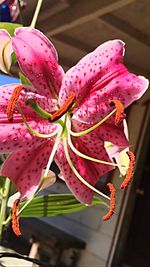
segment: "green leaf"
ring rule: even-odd
[[[8,31],[11,36],[14,36],[14,32],[16,28],[22,27],[22,25],[21,24],[9,23],[1,22],[0,25],[0,29],[4,29]]]
[[[21,213],[20,216],[23,217],[50,217],[55,216],[72,213],[75,212],[84,210],[90,207],[86,205],[77,201],[75,197],[71,194],[50,194],[52,195],[44,196],[40,196],[33,199],[28,205]],[[107,206],[107,204],[96,197],[94,197],[91,206],[99,205],[101,204],[105,206]],[[27,201],[21,202],[20,209],[25,205]]]
[[[25,85],[32,86],[32,85],[28,78],[24,76],[24,74],[20,72],[19,71],[19,76],[21,83]]]

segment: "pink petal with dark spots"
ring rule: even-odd
[[[101,83],[99,80],[99,85],[97,86],[97,90],[92,92],[91,93],[85,100],[84,102],[78,109],[75,113],[74,118],[75,118],[82,121],[95,123],[101,120],[112,111],[113,107],[110,106],[110,101],[113,99],[118,99],[124,106],[125,107],[129,106],[129,105],[140,98],[148,88],[148,80],[143,77],[132,74],[127,71],[125,71],[125,72],[120,75],[119,75],[110,81],[106,82],[104,86],[101,87]]]
[[[37,137],[29,132],[29,131],[24,124],[25,123],[1,123],[0,121],[0,154],[13,152],[14,151],[25,149],[27,148],[32,149],[36,147],[45,142],[45,139]],[[49,124],[44,122],[40,122],[30,121],[29,124],[33,129],[39,133],[46,134],[54,132],[56,130],[57,126],[53,124]]]
[[[75,196],[79,201],[88,204],[90,204],[92,200],[94,192],[86,186],[75,176],[68,163],[63,149],[60,145],[59,147],[56,154],[55,159],[56,162],[61,171],[62,176],[68,187]],[[112,167],[100,164],[94,163],[88,160],[82,158],[77,155],[71,151],[71,150],[68,146],[70,157],[74,166],[79,173],[87,182],[93,186],[95,186],[96,182],[100,179],[100,176],[109,171],[112,170]],[[92,145],[85,142],[83,142],[83,138],[78,144],[77,140],[78,150],[84,153],[84,152],[91,156],[97,156],[98,158],[102,157],[103,160],[108,160],[110,163],[110,160],[106,152],[101,145],[98,146],[102,149],[100,151],[99,149],[94,149],[95,142],[93,142],[93,147]],[[88,148],[92,150],[89,154],[89,152]],[[98,155],[98,150],[99,150],[100,155]],[[87,146],[85,147],[83,149],[83,146]]]
[[[71,91],[75,92],[77,100],[82,101],[91,91],[92,87],[95,83],[101,79],[104,82],[111,79],[116,75],[116,72],[122,72],[122,57],[124,50],[124,43],[119,40],[112,40],[114,41],[109,41],[101,45],[92,52],[88,54],[80,60],[78,64],[73,67],[69,70],[67,72],[63,79],[61,88],[59,96],[59,104],[63,104],[69,96]]]
[[[102,125],[98,127],[95,131],[95,133],[97,136],[97,138],[101,138],[102,140],[110,142],[115,145],[123,149],[129,146],[129,143],[124,132],[124,128],[123,125],[118,126],[112,125],[108,123],[103,123]]]
[[[93,194],[92,190],[91,190],[81,182],[79,180],[74,174],[71,169],[67,161],[64,150],[60,145],[55,156],[55,161],[61,171],[61,173],[65,182],[67,186],[78,200],[81,202],[85,203],[90,204],[92,200]],[[73,164],[80,173],[88,182],[92,181],[93,184],[95,180],[95,179],[94,175],[91,172],[88,167],[89,166],[84,165],[84,159],[82,163],[82,159],[77,158],[77,156],[68,148],[71,159],[73,163]]]
[[[87,143],[87,145],[93,140],[107,141],[112,143],[122,148],[128,147],[129,145],[129,143],[124,132],[124,128],[123,124],[116,126],[113,124],[111,124],[106,122],[104,123],[91,132],[81,137],[77,137],[80,139],[81,138],[84,140],[89,140],[85,143]],[[93,126],[92,124],[82,123],[81,122],[74,119],[72,119],[72,129],[76,132],[84,131],[88,129],[92,126]]]
[[[94,158],[108,162],[112,162],[109,157],[104,146],[104,142],[97,137],[96,134],[92,136],[89,133],[89,135],[81,137],[78,138],[77,143],[78,150],[84,154]],[[92,172],[94,171],[95,173],[95,177],[97,180],[97,182],[100,178],[100,177],[104,175],[115,168],[111,167],[113,166],[92,162],[94,161],[85,160],[87,165],[88,165]]]
[[[85,154],[97,159],[102,160],[109,162],[112,162],[113,157],[117,155],[115,154],[121,151],[125,148],[129,147],[129,143],[124,132],[124,128],[123,125],[118,126],[112,125],[108,123],[103,123],[102,125],[97,128],[93,131],[83,136],[79,137],[78,137],[77,141],[80,148],[79,151]],[[103,175],[113,169],[111,166],[102,164],[93,163],[91,163],[95,165],[94,167],[99,173],[99,177]],[[91,125],[79,122],[80,121],[73,120],[73,130],[77,132],[83,131],[89,128],[90,128]],[[104,146],[104,141],[111,142],[113,145],[113,149],[109,150],[112,153],[108,153]]]
[[[52,141],[48,141],[32,150],[30,149],[25,149],[18,151],[14,152],[8,157],[4,163],[2,168],[1,175],[3,175],[9,178],[16,186],[21,195],[22,198],[29,198],[33,195],[36,190],[38,186],[40,181],[43,168],[45,168],[47,164],[52,148]]]
[[[39,94],[54,98],[59,92],[63,75],[65,74],[62,69],[58,64],[58,60],[57,53],[52,43],[39,31],[35,29],[28,28],[22,27],[24,28],[18,28],[15,32],[15,36],[12,40],[13,48],[16,54],[18,62],[22,70],[26,76],[37,90]]]
[[[102,128],[102,132],[101,130],[101,126],[99,127],[93,131],[80,137],[77,137],[75,141],[79,151],[91,157],[101,160],[109,162],[112,162],[109,157],[104,147],[105,135],[106,134],[105,129]],[[99,177],[103,175],[113,169],[112,166],[102,164],[98,163],[99,164],[89,161],[89,163],[92,167],[93,164],[93,168],[97,169]],[[89,128],[90,128],[91,125],[82,123],[82,125],[79,121],[73,120],[73,130],[76,132],[84,131],[85,130]],[[117,133],[119,132],[121,136],[123,135],[123,131],[120,131],[120,133],[118,129]],[[123,138],[124,143],[122,144],[125,144],[125,140]],[[114,134],[112,133],[111,133],[112,135]]]

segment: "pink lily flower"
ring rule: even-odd
[[[78,200],[90,205],[94,192],[102,194],[94,187],[101,176],[113,169],[115,165],[109,156],[104,146],[105,141],[111,142],[116,148],[117,152],[122,150],[129,146],[129,144],[124,133],[124,128],[122,122],[118,127],[114,123],[114,116],[108,116],[113,114],[114,107],[110,106],[111,100],[117,99],[126,107],[141,97],[148,87],[148,80],[143,77],[135,75],[129,72],[123,64],[124,44],[121,40],[108,41],[86,56],[73,67],[65,74],[63,70],[58,63],[57,53],[53,45],[42,33],[35,29],[25,28],[19,28],[15,31],[15,35],[12,39],[12,46],[17,58],[20,67],[25,76],[30,80],[32,86],[24,86],[20,92],[18,100],[13,112],[13,121],[9,122],[6,112],[11,97],[17,84],[1,86],[0,93],[0,153],[10,153],[1,170],[1,174],[10,178],[16,185],[23,198],[29,198],[34,194],[38,187],[40,182],[43,169],[47,166],[45,176],[46,177],[50,166],[53,160],[56,162],[67,185]],[[54,121],[51,121],[50,114],[57,112],[60,106],[66,111],[62,111]]]

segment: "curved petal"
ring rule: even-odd
[[[118,147],[123,149],[129,146],[129,144],[128,140],[124,131],[124,125],[122,124],[118,126],[110,124],[105,122],[106,123],[104,123],[91,132],[83,136],[82,135],[82,140],[86,140],[87,138],[89,144],[93,141],[91,141],[94,137],[97,141],[99,140],[104,142],[106,141],[110,142]],[[92,126],[92,124],[82,123],[81,122],[74,119],[72,121],[72,126],[74,131],[77,132],[84,131]]]
[[[78,64],[73,67],[69,70],[67,72],[63,79],[61,88],[59,96],[59,104],[63,104],[69,96],[70,92],[71,91],[75,92],[77,100],[80,101],[89,94],[91,90],[93,85],[100,79],[104,80],[104,77],[110,80],[110,76],[114,76],[116,72],[116,65],[119,72],[122,71],[122,56],[124,52],[124,43],[119,40],[113,40],[105,43],[96,48],[94,51],[88,54],[80,60]]]
[[[93,195],[93,191],[83,184],[72,171],[67,161],[65,153],[63,147],[59,146],[59,148],[56,153],[55,160],[57,164],[61,171],[62,176],[68,187],[79,201],[88,204],[90,204],[92,200]],[[100,178],[100,176],[108,172],[113,169],[112,166],[105,165],[91,162],[91,161],[82,158],[77,155],[68,147],[69,152],[71,160],[74,166],[78,172],[84,179],[86,181],[91,185],[94,186]],[[78,150],[90,156],[92,156],[96,158],[111,162],[105,150],[102,145],[102,142],[96,142],[96,140],[89,138],[91,142],[89,145],[88,140],[83,138],[80,142],[77,138],[75,145],[76,146],[77,145]]]
[[[97,159],[108,162],[112,162],[109,157],[104,146],[104,142],[98,138],[97,138],[96,134],[95,137],[93,134],[92,137],[89,133],[89,135],[80,137],[79,136],[77,141],[76,139],[76,143],[75,145],[78,150],[82,153],[89,156],[94,158]],[[104,175],[110,171],[114,169],[112,166],[99,163],[97,163],[87,160],[85,160],[86,164],[91,167],[89,168],[92,170],[94,170],[95,174],[95,179],[97,176],[97,180],[101,178],[100,177]],[[92,172],[93,174],[93,171]]]
[[[92,122],[94,123],[99,121],[102,119],[111,112],[113,108],[110,105],[110,101],[113,99],[118,99],[124,106],[125,107],[129,106],[130,104],[141,97],[148,88],[149,83],[148,80],[141,76],[137,76],[127,71],[105,84],[103,88],[101,89],[97,86],[97,91],[92,92],[85,100],[83,104],[79,107],[74,116],[76,119],[87,122]]]
[[[0,121],[0,153],[6,153],[22,149],[27,147],[32,148],[37,146],[46,141],[45,140],[37,137],[30,133],[24,124],[21,116],[18,112],[17,107],[14,111],[14,117],[13,122],[9,123],[6,113],[7,106],[11,96],[14,89],[17,85],[12,85],[0,86]],[[32,111],[30,107],[24,105],[24,97],[30,96],[34,96],[38,104],[42,107],[46,109],[53,108],[53,102],[47,98],[43,96],[42,97],[36,94],[26,92],[22,91],[19,98],[19,103],[21,106],[25,116],[28,118],[29,125],[36,131],[42,134],[47,134],[51,133],[56,130],[57,126],[55,123],[50,124],[48,121],[43,119],[36,115],[34,111]]]
[[[52,141],[46,141],[45,143],[32,150],[30,149],[25,149],[18,151],[14,152],[7,158],[2,167],[1,174],[9,178],[16,186],[21,195],[22,198],[29,198],[33,195],[37,188],[39,184],[41,178],[42,172],[46,165],[48,161],[52,148]]]
[[[63,147],[59,146],[59,147],[55,156],[55,159],[56,163],[61,171],[61,173],[66,184],[71,191],[79,201],[88,204],[90,204],[92,200],[93,194],[92,190],[88,188],[81,182],[80,182],[76,176],[72,171],[67,161]],[[89,182],[90,182],[90,178],[93,177],[93,180],[96,178],[92,176],[94,175],[89,170],[85,168],[87,166],[82,166],[82,163],[78,161],[76,156],[68,147],[70,156],[74,165],[83,177],[85,179]],[[89,174],[90,176],[90,177],[88,176]]]
[[[12,45],[17,57],[18,62],[21,68],[24,73],[34,86],[37,90],[39,94],[44,95],[50,97],[57,97],[61,84],[62,78],[64,74],[63,70],[58,64],[57,53],[52,43],[39,31],[35,29],[28,28],[22,27],[24,28],[17,28],[15,32],[15,36],[12,40]]]
[[[32,149],[36,147],[45,142],[45,140],[46,139],[37,137],[30,133],[29,131],[24,124],[25,123],[0,123],[0,154],[9,153],[14,151],[18,151],[27,148]],[[57,126],[53,124],[43,123],[45,122],[40,122],[30,121],[29,123],[32,128],[33,129],[39,133],[44,134],[52,133],[56,130]]]
[[[13,51],[12,47],[11,38],[9,34],[6,30],[0,30],[0,70],[6,73],[8,73],[11,65],[11,55]]]
[[[129,105],[134,101],[140,98],[147,89],[148,87],[148,80],[143,77],[139,76],[129,73],[123,64],[124,44],[121,40],[114,40],[105,43],[99,47],[91,53],[86,56],[75,66],[69,70],[66,74],[63,79],[61,88],[59,96],[59,104],[62,105],[66,100],[68,98],[71,91],[75,92],[77,101],[79,105],[75,114],[74,118],[82,121],[89,122],[97,122],[106,116],[112,109],[109,104],[111,99],[116,99],[120,100],[125,107]]]

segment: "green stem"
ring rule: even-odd
[[[23,26],[23,20],[22,9],[21,5],[20,0],[18,0],[18,5],[19,11],[20,21]]]
[[[7,177],[5,183],[6,184],[4,184],[2,197],[1,202],[0,217],[0,238],[2,238],[3,226],[4,226],[3,222],[4,223],[6,216],[7,203],[9,195],[10,183],[10,181]]]
[[[38,0],[38,1],[34,15],[32,19],[32,21],[30,27],[34,28],[36,24],[38,17],[42,4],[43,0]]]

